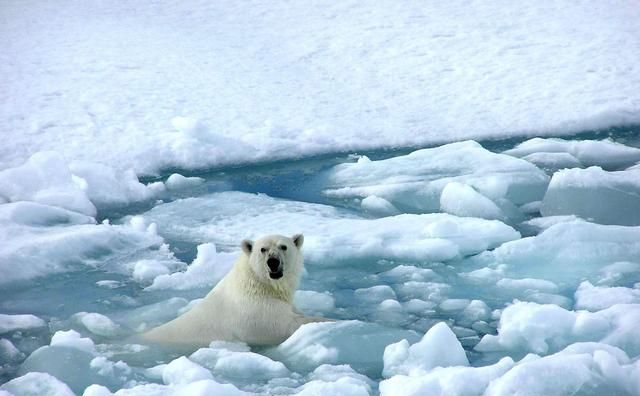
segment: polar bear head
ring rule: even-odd
[[[279,283],[283,282],[289,284],[291,288],[297,288],[297,284],[303,269],[303,259],[301,250],[304,240],[303,234],[297,234],[290,238],[280,235],[271,235],[263,237],[255,241],[243,240],[241,245],[243,251],[248,257],[249,266],[258,279],[265,283]]]

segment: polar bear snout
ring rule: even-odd
[[[267,260],[267,264],[270,270],[270,271],[275,272],[279,270],[280,265],[280,261],[278,258],[272,257]]]
[[[269,277],[272,279],[278,279],[282,277],[283,275],[283,268],[282,270],[281,262],[278,258],[274,257],[270,257],[267,261],[267,265],[269,269]]]

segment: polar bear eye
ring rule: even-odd
[[[262,249],[261,247],[261,252],[264,253],[265,253],[267,249],[263,247]]]
[[[287,246],[286,245],[282,245],[280,246],[281,250],[285,251],[287,250]]]

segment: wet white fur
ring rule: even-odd
[[[238,341],[254,345],[271,345],[281,343],[304,323],[328,320],[316,317],[307,317],[296,311],[292,302],[303,268],[302,246],[304,237],[300,233],[291,238],[278,235],[271,235],[261,238],[254,243],[246,240],[242,242],[243,252],[230,272],[217,284],[197,306],[177,318],[142,335],[144,339],[154,342],[200,346],[208,346],[210,342],[215,340]],[[266,260],[270,257],[278,257],[283,267],[283,276],[279,279],[270,279]]]

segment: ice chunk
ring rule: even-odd
[[[0,224],[5,223],[13,223],[30,226],[50,226],[60,224],[95,224],[95,218],[80,213],[53,206],[45,205],[33,202],[19,201],[0,205]]]
[[[29,279],[47,274],[78,270],[87,267],[99,267],[103,270],[126,274],[132,274],[133,266],[128,260],[135,258],[150,258],[171,261],[176,266],[184,265],[175,259],[169,250],[162,248],[163,239],[151,232],[137,231],[128,226],[101,224],[96,225],[86,224],[51,227],[40,227],[26,226],[13,223],[4,223],[0,228],[0,238],[4,243],[0,248],[0,284]],[[120,260],[114,259],[121,256]]]
[[[93,342],[90,338],[82,338],[79,333],[73,330],[66,331],[57,331],[52,337],[50,345],[53,346],[61,346],[78,349],[84,351],[91,353],[95,353],[95,346]]]
[[[371,387],[366,382],[349,377],[343,377],[330,382],[329,381],[315,380],[309,381],[297,390],[296,395],[301,396],[339,395],[367,396],[371,394]]]
[[[211,372],[203,367],[195,363],[186,357],[182,356],[172,361],[164,368],[163,375],[163,382],[166,384],[187,384],[201,380],[213,379]]]
[[[319,292],[303,290],[299,290],[295,292],[294,301],[294,305],[303,312],[304,312],[310,315],[319,314],[325,314],[334,310],[335,308],[335,299],[330,292]]]
[[[162,385],[153,383],[147,384],[136,385],[132,387],[120,389],[115,393],[119,396],[146,396],[150,395],[157,396],[208,396],[212,395],[219,396],[248,396],[253,394],[251,393],[243,392],[231,384],[222,384],[217,382],[212,379],[203,379],[188,383],[182,384]],[[108,388],[94,384],[87,388],[82,396],[111,396],[113,395]]]
[[[32,155],[30,159],[21,166],[0,171],[0,194],[10,202],[23,201],[29,201],[58,207],[81,213],[95,218],[97,210],[87,196],[84,190],[74,181],[73,176],[66,163],[58,153],[52,152],[40,152]]]
[[[33,315],[29,314],[16,315],[0,314],[0,334],[11,332],[17,330],[26,330],[46,326],[46,322],[43,320]]]
[[[361,200],[361,206],[365,212],[380,216],[396,215],[401,212],[390,203],[390,202],[383,198],[378,197],[374,195],[370,195]]]
[[[446,185],[442,191],[440,198],[440,207],[441,211],[463,217],[477,217],[487,219],[505,219],[505,215],[501,210],[494,202],[477,191],[474,188],[462,183],[456,182],[451,182]]]
[[[358,289],[354,291],[354,296],[359,300],[376,303],[380,302],[387,299],[396,299],[397,297],[395,292],[390,286],[386,285],[379,285],[366,288]]]
[[[575,222],[583,220],[574,215],[567,215],[565,216],[555,216],[537,217],[520,223],[520,229],[524,231],[529,231],[529,234],[535,235],[547,229],[556,224],[567,222]]]
[[[570,311],[553,304],[539,304],[528,302],[518,302],[503,309],[498,330],[498,335],[485,335],[475,349],[479,351],[485,351],[508,350],[514,353],[533,352],[539,354],[546,354],[561,350],[572,342],[589,341],[596,341],[623,348],[632,356],[640,355],[640,340],[637,336],[637,324],[640,319],[640,304],[621,304],[593,313],[586,311]]]
[[[360,372],[364,372],[370,375],[379,375],[382,370],[382,358],[385,346],[404,338],[415,341],[419,338],[415,332],[389,328],[375,324],[356,321],[342,321],[340,322],[326,322],[306,324],[299,328],[296,332],[280,345],[266,351],[266,355],[282,361],[290,367],[296,367],[296,371],[312,370],[321,364],[348,364]],[[367,338],[367,348],[362,348],[361,342],[363,338]]]
[[[625,261],[621,261],[603,267],[600,271],[601,277],[598,283],[603,284],[613,284],[623,279],[640,279],[640,263],[637,263]]]
[[[252,382],[267,381],[274,378],[287,377],[291,375],[288,369],[280,362],[272,360],[265,356],[251,352],[247,346],[223,342],[213,341],[209,348],[201,348],[190,356],[190,360],[199,364],[211,370],[216,377],[221,376],[229,380],[251,380]]]
[[[24,354],[9,340],[4,338],[0,338],[0,361],[6,362],[10,362],[22,358],[24,358]]]
[[[568,168],[579,168],[583,166],[579,160],[569,153],[546,153],[531,153],[521,158],[528,161],[540,168],[552,173],[558,170]]]
[[[552,293],[558,291],[558,286],[553,282],[547,280],[530,278],[518,279],[503,278],[499,280],[496,284],[497,287],[513,291],[522,291],[533,290]]]
[[[15,396],[41,396],[45,395],[50,396],[75,396],[74,392],[64,383],[60,381],[55,377],[49,374],[40,372],[31,372],[10,381],[0,386],[0,390],[8,391]]]
[[[437,212],[440,208],[441,194],[446,185],[452,182],[460,182],[472,187],[473,191],[492,200],[504,198],[516,205],[538,200],[543,196],[549,177],[542,171],[528,162],[504,155],[489,152],[476,142],[466,141],[428,149],[419,150],[407,155],[384,160],[342,164],[335,166],[327,176],[325,194],[331,197],[340,198],[368,197],[374,195],[386,200],[403,212]],[[485,199],[475,207],[474,211],[481,210],[488,215],[498,215],[496,209]],[[445,205],[453,206],[452,191],[445,198]],[[466,202],[471,198],[467,195]]]
[[[470,300],[466,299],[445,299],[439,306],[440,310],[445,311],[460,311],[466,309],[470,303]]]
[[[120,327],[109,318],[107,316],[97,313],[80,312],[72,316],[72,319],[80,323],[88,330],[92,333],[101,336],[114,336],[120,331]]]
[[[585,169],[570,169],[559,171],[554,174],[544,198],[541,210],[542,216],[565,215],[575,215],[601,224],[640,225],[640,170],[630,170],[614,172],[608,172],[598,167],[592,167]]]
[[[70,163],[69,167],[74,176],[82,178],[83,182],[82,188],[86,193],[93,204],[100,210],[123,205],[151,200],[155,195],[152,189],[145,185],[139,182],[138,178],[132,169],[121,171],[106,165],[87,161],[74,161]]]
[[[215,284],[224,277],[233,265],[237,257],[237,253],[222,252],[218,252],[214,243],[206,243],[198,245],[197,250],[197,256],[184,272],[177,272],[169,274],[162,274],[154,278],[152,283],[146,290],[168,289],[181,290],[211,286]]]
[[[420,373],[426,373],[437,367],[460,366],[468,366],[469,362],[462,346],[450,328],[444,322],[440,322],[429,329],[420,341],[410,346],[406,339],[386,347],[383,355],[384,363],[383,376],[388,378],[398,374],[413,375]]]
[[[401,215],[375,219],[363,219],[330,206],[277,199],[266,196],[235,192],[220,192],[197,198],[184,199],[157,206],[142,216],[149,221],[157,223],[163,234],[173,239],[212,242],[223,251],[237,251],[238,243],[243,239],[274,233],[289,235],[301,231],[305,233],[305,257],[312,262],[325,264],[341,260],[374,257],[378,258],[426,260],[442,261],[477,253],[497,246],[504,242],[518,238],[520,234],[500,221],[471,218],[461,218],[447,214]]]
[[[571,165],[572,160],[567,157],[562,157],[563,154],[568,154],[585,166],[600,166],[606,169],[619,169],[628,167],[640,161],[640,149],[628,146],[608,140],[594,141],[596,140],[567,140],[556,138],[535,138],[526,141],[520,144],[513,149],[505,151],[504,154],[512,155],[518,157],[546,154],[548,158],[565,158],[566,163],[562,165]],[[545,158],[543,157],[533,157],[536,158]],[[564,166],[567,167],[576,167],[574,166]]]
[[[170,190],[176,190],[189,188],[194,187],[200,185],[204,182],[204,179],[199,177],[186,177],[177,173],[174,173],[169,176],[165,182],[166,187]]]
[[[586,281],[581,283],[575,293],[575,309],[586,309],[591,311],[595,311],[605,309],[617,304],[635,304],[640,303],[640,290],[623,287],[599,287],[593,286],[590,282]]]
[[[403,375],[396,375],[380,383],[380,395],[385,396],[392,396],[400,394],[404,396],[417,396],[428,395],[432,396],[471,395],[480,396],[491,382],[500,377],[514,366],[513,360],[506,356],[494,365],[481,367],[465,367],[461,366],[447,367],[438,367],[427,373],[422,373],[413,376]]]
[[[640,368],[640,364],[628,364],[628,360],[622,351],[618,350],[612,354],[610,349],[600,348],[596,344],[563,350],[553,355],[540,358],[535,358],[524,359],[501,377],[491,382],[486,390],[485,395],[490,396],[504,396],[518,394],[559,396],[568,395],[631,395],[637,393],[637,373]]]
[[[640,257],[640,227],[629,227],[610,225],[602,225],[581,221],[555,224],[535,237],[529,237],[506,243],[493,250],[468,259],[472,263],[486,264],[487,268],[476,270],[465,275],[488,281],[497,280],[504,277],[519,278],[553,279],[554,283],[577,286],[582,280],[596,278],[601,270],[607,265],[622,261],[633,261]]]

